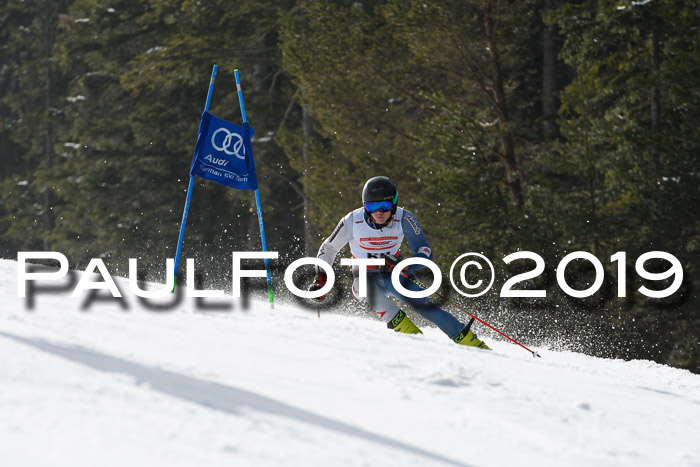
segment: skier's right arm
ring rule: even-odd
[[[338,253],[352,238],[352,212],[340,221],[330,236],[324,241],[319,250],[317,257],[332,266]],[[309,291],[319,290],[326,284],[327,276],[325,272],[317,266],[316,271],[317,276],[315,282],[309,287]],[[325,295],[314,299],[314,301],[321,302],[325,299]]]
[[[332,233],[323,243],[319,249],[317,257],[332,266],[338,253],[352,238],[352,212],[341,219]],[[323,271],[320,268],[316,267],[317,274]]]

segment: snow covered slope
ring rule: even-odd
[[[489,352],[454,345],[436,329],[427,329],[424,335],[411,336],[392,334],[377,319],[321,314],[279,304],[272,312],[266,303],[255,303],[245,311],[238,303],[228,310],[202,312],[192,299],[183,298],[179,305],[162,310],[143,307],[125,288],[122,302],[70,297],[70,291],[45,291],[35,294],[31,310],[16,294],[16,262],[1,260],[0,267],[0,461],[3,466],[186,466],[311,466],[564,465],[700,465],[700,376],[647,361],[624,362],[540,349],[542,359],[533,359],[525,350],[505,342],[487,342],[496,350]]]

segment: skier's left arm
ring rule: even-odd
[[[410,212],[405,210],[401,220],[403,232],[406,240],[410,248],[413,253],[413,257],[419,257],[433,261],[433,252],[422,228],[416,217]],[[410,270],[417,270],[426,266],[414,264],[409,267]]]

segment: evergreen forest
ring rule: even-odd
[[[59,251],[68,257],[72,268],[83,269],[92,258],[102,258],[113,275],[127,275],[129,258],[137,258],[147,278],[163,280],[166,258],[174,258],[198,127],[214,63],[220,67],[209,111],[222,119],[241,124],[234,69],[240,71],[248,118],[255,129],[253,145],[269,249],[280,254],[272,275],[276,293],[284,299],[284,265],[315,252],[343,215],[361,205],[361,190],[368,177],[389,175],[399,186],[399,203],[419,217],[445,278],[454,259],[466,252],[480,252],[496,266],[496,283],[489,293],[473,300],[450,294],[460,305],[525,342],[607,357],[652,360],[700,373],[700,6],[692,0],[375,0],[359,1],[335,0],[0,0],[0,256],[16,260],[18,251]],[[254,194],[198,179],[194,185],[182,255],[197,261],[202,287],[219,287],[230,278],[231,251],[261,250]],[[556,284],[557,263],[574,251],[591,252],[604,267],[604,283],[598,292],[586,298],[571,298]],[[506,279],[534,270],[532,260],[501,261],[506,255],[529,250],[544,258],[544,271],[513,288],[546,289],[544,298],[502,298],[498,294]],[[668,261],[652,258],[643,267],[663,280],[640,278],[634,262],[653,250],[673,254],[683,267],[683,282],[672,296],[652,299],[637,291],[642,285],[657,291],[672,285]],[[333,301],[321,309],[367,313],[349,294],[346,274],[336,265],[340,283]],[[575,290],[589,287],[596,273],[590,262],[577,260],[567,268],[567,280]],[[312,279],[311,273],[299,279],[301,289]]]

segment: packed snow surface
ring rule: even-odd
[[[509,342],[487,340],[494,352],[454,345],[437,329],[427,328],[424,335],[410,336],[393,333],[368,313],[367,319],[313,311],[279,304],[272,311],[267,303],[253,302],[247,307],[228,299],[220,309],[205,308],[193,298],[180,297],[178,304],[160,308],[142,305],[123,280],[117,281],[125,297],[120,300],[70,296],[73,290],[37,290],[30,300],[17,297],[17,262],[0,260],[0,463],[4,466],[217,466],[355,466],[650,465],[700,465],[700,375],[646,361],[605,360],[574,353],[539,349],[541,360]]]

